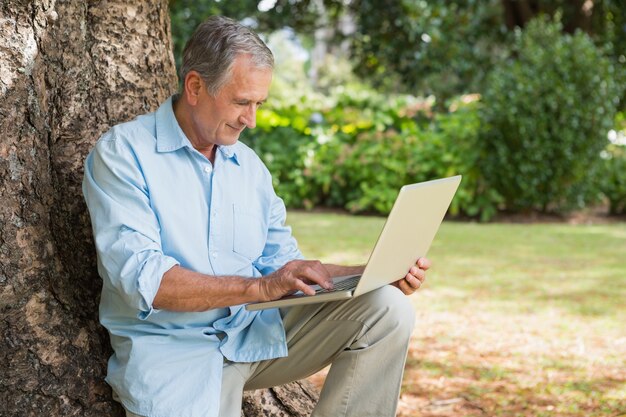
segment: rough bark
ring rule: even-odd
[[[122,410],[111,398],[111,391],[103,380],[110,351],[108,337],[97,321],[97,307],[101,281],[97,274],[90,225],[80,190],[83,160],[99,135],[112,125],[153,109],[176,89],[177,82],[172,54],[167,0],[130,2],[117,0],[103,1],[8,0],[0,3],[0,332],[0,417],[55,416],[123,416]],[[247,415],[307,415],[293,410],[285,387],[246,396]],[[309,410],[316,393],[310,390],[307,405],[295,408]],[[260,407],[266,397],[279,400]],[[298,385],[291,388],[307,395]]]
[[[242,416],[247,417],[305,417],[309,416],[318,400],[318,394],[314,386],[305,380],[303,380],[276,387],[269,389],[244,393],[242,409]]]
[[[115,416],[122,411],[110,401],[110,391],[103,382],[106,357],[110,354],[107,336],[97,322],[97,306],[100,280],[97,276],[89,222],[81,195],[82,161],[97,137],[111,125],[153,108],[171,92],[176,83],[175,71],[170,57],[169,24],[166,1],[130,6],[121,1],[98,2],[54,1],[4,1],[0,10],[1,95],[0,110],[0,175],[2,204],[0,208],[0,307],[2,314],[0,329],[3,339],[0,379],[0,415],[5,416]]]

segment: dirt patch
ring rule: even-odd
[[[596,207],[576,211],[566,214],[556,214],[536,212],[518,213],[499,212],[491,222],[504,223],[520,223],[524,224],[533,223],[547,223],[578,224],[609,224],[621,222],[626,222],[626,215],[613,215],[609,214],[608,207],[604,206]]]
[[[433,312],[421,314],[409,351],[398,409],[398,417],[442,417],[506,416],[527,417],[549,416],[568,417],[598,417],[619,416],[626,413],[626,333],[621,329],[598,329],[598,323],[582,318],[567,318],[568,328],[563,328],[563,317],[555,313],[519,315],[501,314],[472,311],[462,311],[453,313]],[[328,368],[308,379],[321,389]]]

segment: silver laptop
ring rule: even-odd
[[[461,180],[461,175],[452,177],[403,186],[400,191],[373,250],[362,275],[356,275],[333,278],[335,289],[326,290],[316,285],[311,286],[316,290],[316,295],[306,295],[300,292],[273,301],[247,304],[246,310],[257,310],[347,299],[356,297],[403,278],[418,258],[425,256],[444,217]]]

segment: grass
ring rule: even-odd
[[[626,415],[626,224],[590,225],[542,224],[486,224],[444,222],[429,253],[433,265],[425,286],[412,297],[418,319],[409,353],[400,402],[399,416],[538,416],[598,417]],[[357,217],[338,214],[290,212],[288,220],[305,256],[329,262],[348,264],[364,263],[384,222],[380,217]],[[323,371],[311,379],[319,385],[325,376]]]

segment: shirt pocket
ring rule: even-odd
[[[265,223],[259,214],[245,209],[240,206],[233,205],[233,252],[243,256],[250,260],[254,261],[261,256],[264,248],[267,235],[267,228]]]

